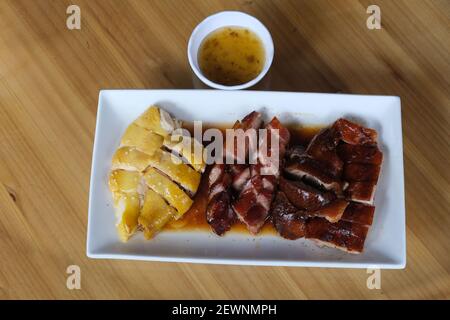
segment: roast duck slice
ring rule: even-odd
[[[281,178],[277,195],[277,200],[272,208],[272,215],[275,227],[281,236],[291,239],[303,237],[309,238],[324,245],[337,248],[352,253],[362,253],[369,226],[372,224],[375,207],[373,205],[374,196],[383,158],[382,153],[377,146],[377,131],[362,126],[345,119],[339,119],[328,128],[322,130],[314,137],[306,148],[295,146],[289,150],[285,172],[292,180]]]

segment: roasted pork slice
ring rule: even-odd
[[[343,162],[338,155],[336,150],[339,140],[335,136],[330,128],[322,129],[317,135],[315,135],[309,144],[306,150],[306,154],[317,161],[319,161],[324,168],[331,176],[340,178],[343,168]]]
[[[345,162],[360,163],[366,164],[381,165],[383,157],[382,153],[376,145],[371,146],[359,145],[353,145],[344,143],[337,146],[337,152],[340,158]]]
[[[294,181],[286,179],[287,178],[280,177],[279,184],[279,189],[284,193],[291,203],[299,209],[312,211],[317,210],[333,201],[337,198],[334,193],[325,191],[321,191],[300,181]]]
[[[372,181],[376,183],[378,179],[380,171],[380,165],[363,164],[355,163],[349,163],[345,165],[344,170],[343,178],[345,181],[354,182]]]
[[[257,234],[267,219],[280,171],[279,167],[282,159],[284,158],[286,149],[290,139],[290,135],[288,130],[282,126],[278,119],[275,117],[264,127],[268,130],[264,140],[260,141],[260,148],[264,143],[267,154],[263,152],[258,152],[258,163],[250,166],[250,179],[245,185],[237,200],[233,205],[233,208],[239,218],[247,227],[252,234]],[[276,136],[278,143],[274,144],[271,138],[272,136]],[[278,158],[274,159],[276,154],[274,148],[278,148]]]
[[[254,111],[244,117],[241,121],[237,121],[232,128],[235,132],[234,140],[231,146],[228,142],[224,147],[225,155],[227,159],[230,159],[240,164],[246,163],[246,160],[250,146],[251,140],[245,139],[244,144],[239,144],[239,140],[237,138],[238,132],[240,129],[244,133],[248,134],[247,130],[255,130],[255,137],[257,133],[256,130],[260,128],[262,123],[262,115],[258,112]],[[243,147],[245,149],[239,149]]]
[[[279,146],[278,146],[280,151],[279,154],[280,158],[283,159],[286,153],[287,148],[288,148],[291,137],[289,130],[281,124],[281,123],[277,117],[273,117],[271,121],[265,126],[266,129],[272,133],[273,133],[279,137]],[[271,144],[269,149],[272,149],[276,146]]]
[[[272,220],[275,227],[278,233],[284,238],[294,240],[303,237],[305,233],[306,223],[306,217],[303,212],[299,210],[291,204],[286,196],[282,191],[278,191],[272,205],[271,212]]]
[[[374,197],[376,188],[376,181],[370,181],[366,182],[350,182],[344,193],[346,199],[370,205],[372,205],[374,201]]]
[[[291,176],[300,179],[304,178],[304,179],[327,190],[330,190],[334,192],[338,195],[341,195],[343,190],[343,182],[336,178],[332,176],[325,171],[327,170],[323,168],[320,162],[307,156],[303,155],[298,158],[289,161],[285,166],[284,171]]]
[[[217,163],[212,166],[208,176],[208,184],[210,187],[214,185],[216,183],[220,181],[223,177],[226,171],[225,170],[226,167],[225,164],[217,164]]]
[[[228,168],[231,174],[233,181],[232,185],[235,191],[241,192],[243,188],[246,183],[250,178],[250,171],[248,163],[246,164],[243,163],[247,158],[250,147],[250,141],[246,140],[244,145],[238,145],[237,138],[234,138],[233,150],[231,154],[231,159],[236,162],[237,161],[238,163],[228,165]],[[250,129],[257,130],[261,126],[262,122],[262,116],[259,112],[253,111],[242,119],[241,121],[237,121],[233,127],[234,130],[241,130],[245,132]],[[240,156],[244,159],[238,159],[238,148],[242,148],[240,147],[244,147],[244,149]],[[225,150],[230,158],[230,155],[227,147]],[[255,137],[257,136],[255,130]]]
[[[247,182],[238,199],[233,204],[233,208],[239,220],[243,222],[252,234],[257,234],[267,219],[271,204],[274,190],[274,176],[269,176],[255,175]]]
[[[363,251],[365,239],[368,231],[368,227],[363,225],[346,221],[339,221],[335,223],[331,223],[325,219],[321,218],[312,218],[307,221],[306,228],[306,238],[312,239],[321,244],[335,248],[337,248],[350,253],[360,253]]]
[[[238,199],[232,204],[233,209],[237,216],[241,221],[245,223],[245,217],[248,210],[257,203],[257,193],[256,189],[253,185],[257,180],[254,178],[247,182],[240,194]]]
[[[244,164],[234,164],[229,166],[230,172],[233,180],[232,185],[235,191],[236,191],[240,192],[250,178],[250,168],[248,165]]]
[[[370,205],[366,205],[354,202],[350,202],[340,220],[367,226],[371,226],[372,225],[375,207]]]
[[[236,220],[236,216],[231,206],[231,197],[229,192],[224,191],[214,195],[209,202],[207,208],[206,214],[208,223],[211,227],[214,232],[218,235],[222,235],[229,230]]]
[[[331,129],[333,130],[336,137],[344,142],[349,144],[360,145],[377,145],[377,134],[376,130],[364,127],[360,125],[343,118],[341,118],[334,122]]]
[[[237,218],[231,207],[231,198],[230,187],[232,183],[232,179],[230,173],[228,172],[225,164],[214,164],[212,167],[208,177],[209,194],[208,195],[208,203],[206,211],[206,218],[212,229],[216,234],[221,235],[228,231]]]
[[[241,222],[245,224],[250,233],[255,235],[259,232],[268,217],[274,191],[274,187],[273,176],[268,176],[256,175],[249,180],[240,194],[238,199],[232,205],[234,211]]]
[[[251,128],[256,129],[258,129],[262,124],[262,114],[258,112],[254,111],[244,117],[240,122],[241,123],[240,128],[244,130],[251,129]]]
[[[283,162],[290,139],[290,133],[288,129],[284,127],[278,119],[275,116],[265,127],[267,133],[259,136],[258,162],[261,166],[262,174],[267,175],[273,175],[277,177],[279,176]],[[273,137],[276,140],[272,141]],[[276,157],[277,153],[279,157]]]
[[[269,210],[264,206],[257,202],[244,214],[246,216],[238,215],[239,218],[244,217],[241,220],[246,226],[249,231],[252,235],[256,235],[260,231],[268,217]]]
[[[231,187],[238,192],[242,191],[244,187],[248,182],[250,178],[250,167],[246,164],[216,164],[212,166],[209,176],[209,199],[207,209],[207,220],[216,234],[221,235],[230,229],[236,219],[236,215],[231,206],[232,195],[231,191]],[[241,130],[245,132],[250,129],[258,129],[262,123],[262,116],[260,113],[253,111],[241,120],[236,122],[233,127],[234,130]],[[228,159],[230,158],[234,161],[241,162],[247,158],[249,148],[249,144],[245,143],[243,153],[238,153],[238,148],[237,139],[235,138],[231,151],[224,145],[225,152]],[[238,159],[238,156],[243,156],[245,159]]]

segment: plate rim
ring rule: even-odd
[[[407,255],[406,254],[406,216],[405,193],[404,170],[403,138],[401,106],[401,97],[392,95],[375,95],[340,93],[304,92],[288,91],[270,91],[248,90],[235,91],[211,89],[101,89],[99,92],[92,156],[89,189],[86,254],[88,258],[96,259],[129,260],[164,262],[171,262],[205,264],[240,265],[267,266],[306,267],[347,268],[368,268],[391,269],[404,269],[406,266]],[[145,92],[160,93],[192,93],[196,92],[203,93],[234,95],[268,94],[273,95],[279,94],[288,95],[323,96],[335,96],[351,98],[358,97],[392,99],[392,107],[397,114],[396,116],[400,121],[395,127],[400,137],[399,146],[399,153],[401,156],[398,162],[400,172],[397,173],[401,179],[401,194],[397,195],[400,199],[399,202],[401,211],[399,214],[401,218],[402,247],[401,254],[398,255],[399,260],[391,263],[381,263],[347,262],[338,260],[332,261],[279,260],[261,259],[246,259],[205,257],[199,257],[161,256],[148,254],[146,255],[100,252],[95,252],[92,248],[92,239],[91,237],[94,194],[93,181],[98,159],[97,155],[99,146],[98,138],[102,120],[101,116],[105,107],[105,97],[110,93],[124,93]]]

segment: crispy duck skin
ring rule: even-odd
[[[344,172],[343,176],[344,180],[352,182],[357,181],[359,182],[364,181],[372,181],[376,183],[378,179],[380,171],[380,166],[378,165],[365,164],[353,163],[348,163],[344,168]]]
[[[288,175],[304,182],[280,178],[279,191],[272,207],[272,219],[277,230],[284,238],[293,239],[303,236],[325,245],[343,250],[352,253],[362,253],[369,226],[372,224],[375,207],[372,205],[383,156],[377,145],[377,134],[375,130],[363,127],[344,119],[339,119],[329,128],[322,130],[313,138],[305,151],[301,146],[290,148],[287,157],[288,161],[284,171]],[[325,189],[329,191],[322,191],[318,189]]]
[[[327,128],[322,130],[312,139],[307,148],[305,153],[309,156],[317,161],[319,161],[328,174],[334,177],[338,178],[341,176],[343,168],[343,162],[338,155],[336,151],[337,146],[339,141],[335,136],[330,128]]]
[[[332,191],[339,195],[342,194],[343,185],[340,179],[343,171],[343,162],[338,155],[336,150],[339,140],[335,135],[333,129],[327,128],[322,130],[313,138],[304,152],[302,147],[296,146],[290,149],[288,155],[289,160],[285,170],[290,175],[300,179],[304,178],[310,182],[328,190]]]
[[[348,201],[341,199],[336,199],[330,203],[314,211],[306,211],[306,215],[310,217],[320,217],[324,218],[330,222],[335,223],[339,221],[343,215],[349,203]]]
[[[367,182],[350,182],[344,193],[345,194],[345,198],[354,201],[363,203],[368,205],[372,205],[374,201],[374,196],[376,188],[376,181],[369,181]]]
[[[290,134],[288,130],[282,126],[278,119],[275,117],[264,127],[268,130],[265,140],[260,143],[266,143],[268,153],[272,152],[271,133],[278,134],[279,150],[278,157],[278,165],[274,165],[266,155],[258,154],[258,163],[250,166],[251,176],[250,180],[246,183],[236,202],[233,204],[233,208],[239,218],[246,226],[250,233],[254,234],[258,233],[268,217],[271,204],[273,199],[275,188],[280,172],[279,168],[281,161],[284,157],[290,138]],[[273,174],[262,174],[264,169],[265,169]]]
[[[303,212],[299,210],[291,204],[286,196],[282,191],[278,191],[272,205],[271,211],[273,223],[278,233],[283,237],[287,239],[294,240],[299,238],[304,237],[305,233],[306,223],[306,216],[304,216]]]
[[[361,204],[362,203],[350,202],[343,214],[341,220],[366,226],[370,226],[372,225],[375,208],[374,206]]]
[[[353,145],[344,143],[337,146],[337,152],[339,156],[344,162],[349,163],[361,163],[366,164],[381,165],[383,157],[382,153],[377,146]]]
[[[343,190],[343,184],[341,180],[341,176],[343,171],[343,162],[338,155],[336,150],[339,140],[332,129],[328,128],[322,130],[313,138],[304,152],[302,146],[296,146],[289,150],[288,157],[288,162],[284,170],[290,175],[298,179],[304,179],[324,189],[332,191],[341,197]]]
[[[216,234],[222,235],[231,228],[236,219],[236,215],[231,208],[231,200],[230,187],[232,182],[230,174],[226,170],[225,164],[215,164],[211,169],[208,182],[209,188],[209,199],[206,211],[206,217],[208,223]]]
[[[334,132],[337,138],[341,140],[346,143],[354,145],[377,145],[377,134],[376,130],[368,128],[362,126],[345,119],[341,118],[334,122],[331,128]]]
[[[295,145],[288,149],[286,153],[286,159],[289,161],[294,160],[298,160],[304,155],[306,148],[300,145]]]
[[[306,180],[327,190],[334,191],[337,195],[341,195],[343,190],[343,183],[338,179],[327,174],[325,169],[322,167],[321,163],[313,159],[308,156],[300,156],[300,157],[290,161],[285,165],[284,171],[291,176],[300,179],[304,178]]]
[[[350,200],[359,202],[370,205],[373,204],[377,181],[379,176],[383,156],[377,145],[352,145],[344,143],[338,146],[338,155],[345,161],[344,170],[344,179],[349,182],[349,184],[345,191],[345,197]]]
[[[368,227],[363,225],[346,221],[339,221],[335,223],[331,223],[325,219],[321,218],[312,218],[307,221],[306,228],[306,238],[312,239],[321,244],[343,250],[350,253],[359,253],[363,252],[364,242],[368,231]]]
[[[321,191],[300,181],[292,181],[281,177],[279,183],[279,188],[286,196],[291,203],[300,210],[305,210],[305,215],[309,217],[322,217],[333,223],[339,221],[343,214],[348,204],[348,202],[342,199],[337,199],[336,195],[331,192]]]
[[[334,193],[330,192],[321,191],[300,181],[294,181],[286,179],[287,178],[280,177],[279,184],[279,189],[285,194],[288,199],[293,205],[299,209],[305,210],[312,211],[316,210],[328,204],[337,198]]]

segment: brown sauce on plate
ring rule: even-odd
[[[192,206],[181,219],[168,223],[165,228],[166,230],[177,231],[202,231],[213,232],[206,220],[206,208],[208,199],[208,178],[209,168],[207,168],[203,176]],[[306,146],[312,138],[322,127],[300,127],[297,125],[287,125],[291,134],[291,141],[290,145],[296,145],[300,144]],[[232,227],[229,232],[238,233],[243,233],[248,234],[248,231],[245,226],[241,222],[237,221]],[[216,128],[223,131],[227,128],[231,128],[233,124],[207,124],[203,123],[203,132],[209,128]],[[259,234],[277,234],[271,222],[267,221]],[[193,124],[184,122],[183,127],[189,130],[193,135]]]

